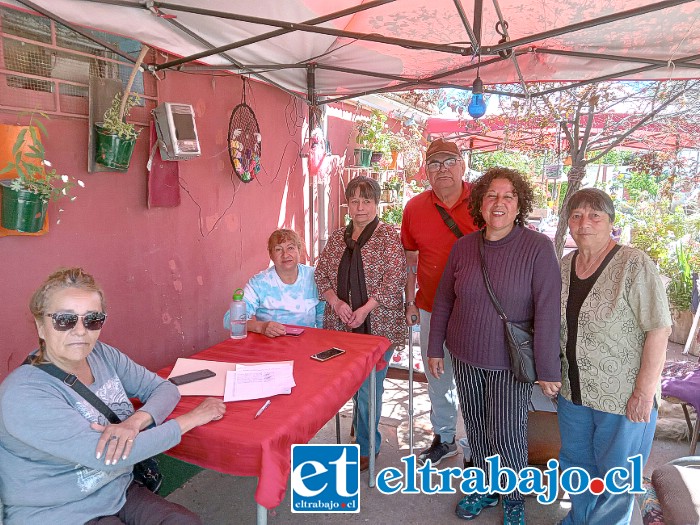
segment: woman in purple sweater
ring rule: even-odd
[[[494,292],[509,319],[513,321],[532,321],[534,328],[534,349],[538,382],[546,395],[555,396],[561,385],[559,337],[561,283],[558,263],[552,242],[544,235],[524,227],[526,215],[532,210],[532,190],[519,172],[504,168],[491,168],[476,182],[470,196],[470,210],[480,230],[458,240],[452,249],[436,295],[432,314],[428,352],[430,373],[436,377],[444,371],[443,344],[450,351],[462,413],[475,467],[487,470],[486,458],[495,454],[500,455],[501,465],[519,471],[527,466],[527,420],[532,384],[517,381],[511,370],[505,337],[504,326],[487,292],[481,268],[479,245],[483,242],[485,263]],[[484,509],[498,505],[498,493],[466,495],[457,505],[456,514],[463,519],[473,519]],[[503,496],[504,524],[525,524],[523,495],[514,491]],[[489,480],[495,488],[498,480]]]

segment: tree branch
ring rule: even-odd
[[[683,94],[685,92],[681,91],[665,101],[656,109],[644,117],[635,125],[622,135],[619,140],[616,141],[610,145],[599,154],[592,158],[589,162],[594,162],[601,158],[611,150],[618,145],[633,133],[655,117],[659,113]],[[700,85],[700,81],[696,81],[695,85]]]

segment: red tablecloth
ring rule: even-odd
[[[166,453],[172,456],[206,468],[233,475],[256,476],[259,480],[255,496],[256,502],[269,509],[279,505],[284,496],[290,471],[291,445],[297,443],[307,443],[338,411],[358,389],[375,364],[384,364],[382,357],[390,345],[390,341],[383,337],[306,328],[304,333],[297,337],[288,336],[271,339],[257,334],[250,334],[246,339],[225,341],[190,357],[196,359],[242,363],[293,360],[296,385],[290,395],[279,395],[272,398],[272,403],[257,420],[253,417],[265,400],[240,401],[227,404],[227,412],[223,419],[194,429],[184,435],[180,444]],[[324,363],[310,359],[310,355],[335,345],[347,352]],[[175,417],[197,406],[204,398],[197,396],[182,397],[171,417]],[[167,377],[172,365],[157,372],[163,377]]]

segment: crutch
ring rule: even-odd
[[[408,403],[409,425],[409,455],[413,455],[414,444],[413,423],[414,412],[413,403],[413,375],[414,371],[413,360],[413,325],[408,325],[408,345],[409,361],[408,359],[409,367],[409,396]],[[417,316],[413,315],[411,319],[414,324],[417,320]]]

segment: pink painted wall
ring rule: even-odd
[[[262,162],[264,168],[257,180],[244,185],[232,172],[226,147],[227,130],[231,109],[241,101],[241,78],[233,76],[212,77],[169,72],[159,86],[159,100],[193,104],[203,153],[200,158],[180,163],[180,180],[189,193],[182,190],[180,207],[147,209],[147,131],[142,132],[128,173],[86,173],[88,129],[86,120],[52,118],[48,124],[47,157],[59,171],[82,179],[87,187],[73,191],[78,198],[72,202],[66,199],[50,205],[51,230],[44,237],[0,237],[0,380],[37,346],[35,329],[27,305],[32,293],[49,273],[61,266],[81,265],[94,275],[105,290],[109,317],[100,337],[153,370],[220,341],[228,335],[221,322],[233,289],[244,284],[250,276],[269,265],[266,244],[268,234],[278,226],[292,227],[305,237],[305,198],[308,185],[301,168],[302,125],[307,115],[306,106],[274,88],[253,82],[247,103],[254,109],[263,135]],[[0,122],[18,124],[15,114],[0,112]]]

